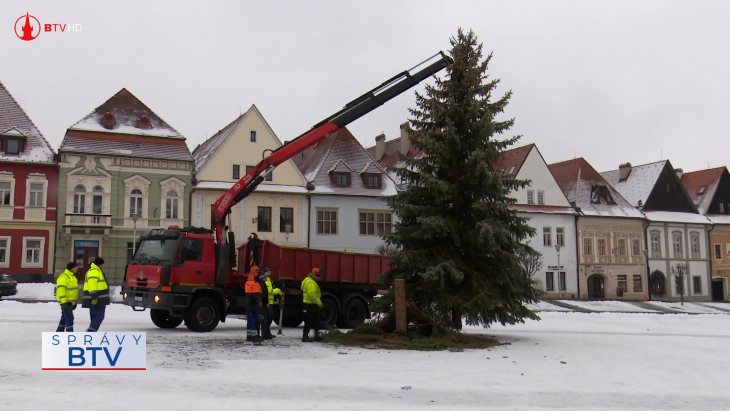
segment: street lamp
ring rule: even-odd
[[[133,222],[133,256],[136,251],[136,224],[139,218],[140,218],[140,214],[136,213],[131,215],[131,218]]]
[[[557,254],[558,260],[557,266],[558,268],[557,273],[558,271],[558,278],[559,298],[563,299],[562,298],[562,293],[561,276],[560,272],[561,268],[560,263],[560,245],[556,244],[555,249]]]
[[[649,251],[645,249],[643,252],[646,266],[647,286],[647,291],[648,299],[651,300],[651,291],[650,274],[650,270],[649,263],[648,259]]]

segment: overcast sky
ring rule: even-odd
[[[191,150],[255,103],[281,140],[291,139],[386,79],[449,46],[449,38],[460,27],[473,29],[488,51],[494,52],[490,75],[502,79],[500,91],[515,92],[506,114],[517,119],[514,133],[524,135],[520,145],[535,142],[549,163],[583,156],[601,172],[630,160],[634,165],[666,159],[687,171],[728,164],[727,136],[730,87],[730,3],[721,1],[398,1],[145,1],[27,1],[1,3],[0,7],[0,78],[56,149],[68,128],[124,86],[186,137]],[[370,146],[382,131],[388,139],[396,137],[415,100],[411,90],[348,126],[364,146]],[[36,40],[20,41],[11,30],[17,18],[29,11],[43,23],[82,24],[82,32],[42,33]]]

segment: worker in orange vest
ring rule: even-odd
[[[244,288],[245,290],[245,300],[247,311],[247,341],[258,342],[264,341],[263,339],[257,335],[257,326],[259,319],[259,310],[262,305],[262,290],[259,282],[260,268],[257,266],[253,266],[250,271]]]

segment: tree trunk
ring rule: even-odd
[[[463,325],[462,322],[462,314],[460,309],[456,307],[452,307],[452,327],[457,330],[461,330]]]

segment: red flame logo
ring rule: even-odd
[[[21,40],[28,41],[35,39],[40,33],[41,29],[41,25],[38,19],[35,17],[26,13],[26,15],[21,17],[16,20],[15,25],[15,33]],[[33,19],[35,23],[32,22]]]

